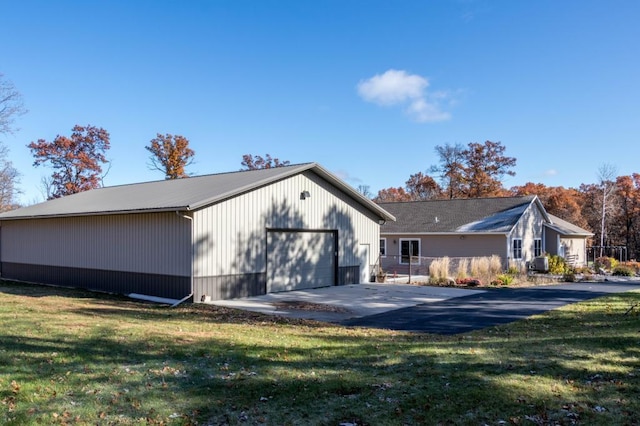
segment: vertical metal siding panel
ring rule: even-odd
[[[12,248],[6,252],[11,253],[10,257],[2,260],[19,263],[146,273],[176,275],[190,275],[189,224],[182,224],[176,220],[186,220],[170,214],[133,214],[129,215],[95,216],[68,218],[35,219],[10,222],[7,227],[12,229],[11,238],[4,241]]]
[[[355,208],[351,199],[315,175],[311,177],[300,174],[205,208],[194,216],[196,222],[197,238],[209,235],[211,249],[198,256],[196,266],[196,277],[221,276],[252,273],[264,273],[266,269],[266,228],[337,229],[339,238],[339,265],[353,266],[360,265],[356,247],[361,243],[369,243],[373,254],[377,253],[379,245],[379,226],[370,213],[364,214],[361,207]],[[305,190],[311,192],[311,197],[300,201],[300,193]]]

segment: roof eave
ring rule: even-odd
[[[30,215],[7,217],[0,217],[0,221],[35,219],[62,218],[75,217],[101,216],[112,215],[138,214],[149,213],[183,212],[187,212],[192,209],[188,206],[179,206],[175,207],[170,207],[141,209],[119,210],[107,211],[85,212],[61,214]]]
[[[489,231],[479,232],[460,232],[454,231],[444,232],[414,232],[410,231],[398,232],[384,232],[384,229],[381,229],[380,234],[383,235],[418,235],[449,236],[459,236],[463,235],[468,236],[477,235],[475,236],[484,235],[503,235],[508,236],[511,232],[503,231],[497,231],[493,232]]]

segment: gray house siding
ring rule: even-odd
[[[534,252],[534,239],[543,239],[544,227],[545,219],[542,212],[536,203],[532,203],[529,208],[525,211],[510,234],[508,242],[508,262],[515,262],[522,266],[528,261],[530,261],[535,257]],[[518,259],[514,258],[513,245],[513,239],[521,239],[522,243],[522,256]]]
[[[396,273],[401,274],[407,273],[409,265],[399,265],[400,240],[420,240],[420,256],[429,259],[445,257],[453,258],[478,257],[497,255],[501,258],[501,262],[506,266],[507,258],[507,236],[503,234],[484,235],[426,235],[404,234],[381,234],[387,241],[387,256],[381,258],[381,267],[390,274]],[[428,274],[428,268],[430,260],[423,261],[418,265],[412,265],[412,274]]]
[[[336,269],[332,285],[338,285],[358,283],[361,264],[358,248],[360,244],[367,244],[372,248],[368,260],[371,269],[376,261],[375,253],[379,252],[379,218],[329,183],[312,172],[307,171],[199,210],[194,213],[194,301],[200,301],[206,298],[219,299],[265,294],[268,290],[268,232],[275,230],[334,232],[336,236]],[[308,255],[298,250],[288,254],[293,258]],[[300,196],[305,190],[311,195],[303,200]],[[314,251],[313,243],[306,250]]]
[[[69,217],[2,221],[1,228],[0,257],[2,278],[69,286],[115,293],[137,293],[170,298],[182,298],[190,293],[190,275],[191,249],[190,224],[173,213],[137,214]]]

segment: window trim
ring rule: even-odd
[[[543,251],[542,246],[542,238],[535,238],[534,241],[534,257],[538,257],[541,256]]]
[[[381,257],[386,258],[387,256],[387,238],[385,237],[381,237],[380,240],[380,244],[379,249],[380,247],[379,253]],[[383,245],[384,247],[384,254],[383,251]],[[384,241],[384,245],[383,243]]]
[[[399,264],[404,265],[408,265],[411,263],[409,262],[404,262],[403,260],[402,247],[402,243],[405,241],[417,241],[418,245],[418,251],[417,258],[418,257],[417,261],[415,261],[410,265],[419,265],[421,262],[420,258],[421,256],[421,239],[419,238],[401,238],[400,237],[398,246],[399,254]],[[416,257],[410,253],[409,257]]]
[[[523,257],[522,238],[513,238],[512,241],[512,251],[513,259],[516,260],[521,260]],[[519,243],[517,248],[516,243]]]

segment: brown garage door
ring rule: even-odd
[[[280,230],[276,231],[269,231],[267,237],[267,293],[330,286],[335,285],[336,239],[334,231],[299,231]]]

